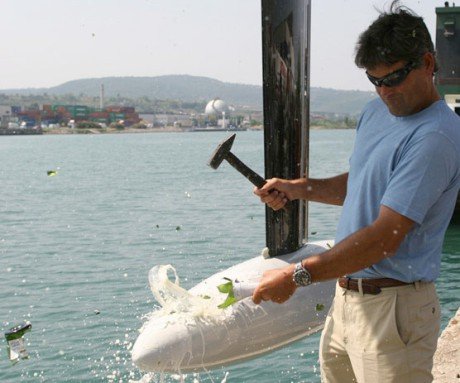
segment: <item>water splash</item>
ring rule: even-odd
[[[181,323],[190,328],[196,328],[201,332],[202,326],[206,323],[214,323],[219,322],[225,324],[225,319],[232,311],[232,307],[225,310],[217,308],[224,298],[217,288],[208,290],[206,296],[194,295],[180,286],[179,276],[172,265],[159,265],[152,268],[149,272],[148,278],[150,287],[155,300],[161,305],[159,309],[152,311],[146,318],[140,332],[150,331],[151,326],[156,326],[159,319],[166,318],[166,322],[160,322],[167,326]],[[170,375],[165,374],[161,367],[156,372],[143,375],[139,380],[131,380],[130,383],[150,383],[165,382],[165,376],[168,381],[177,381],[184,382],[188,381],[187,377],[192,379],[193,383],[202,381],[199,374],[185,375],[181,373],[181,366],[187,358],[192,358],[192,352],[191,343],[183,342],[183,349],[172,356],[165,356],[164,366],[169,366],[172,371],[178,372]],[[202,370],[207,372],[207,381],[216,382],[203,365]],[[204,334],[201,334],[203,342],[202,357],[206,352]],[[223,378],[222,383],[227,382],[228,372]]]
[[[216,318],[222,316],[222,311],[217,307],[221,302],[218,296],[197,296],[193,295],[180,286],[179,278],[174,267],[170,265],[159,265],[152,268],[149,272],[148,278],[150,287],[153,294],[158,303],[162,306],[160,310],[153,311],[150,315],[154,317],[173,314],[177,317],[184,319],[205,319]],[[168,276],[168,272],[172,273],[175,281],[171,281]]]

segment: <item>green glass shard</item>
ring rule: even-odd
[[[317,304],[316,307],[316,311],[320,311],[324,310],[325,306],[322,304]]]
[[[219,292],[224,293],[228,293],[233,292],[233,284],[230,280],[230,282],[225,283],[217,286]]]
[[[232,294],[229,294],[226,299],[222,304],[218,305],[218,309],[219,308],[223,309],[228,307],[232,305],[237,302],[236,298],[233,295],[233,291]]]
[[[217,288],[221,293],[228,294],[226,300],[221,304],[217,307],[223,309],[237,302],[237,299],[234,297],[233,284],[232,280],[224,277],[223,279],[227,280],[227,282],[217,286]]]

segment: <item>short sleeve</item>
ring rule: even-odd
[[[407,144],[396,163],[390,178],[388,186],[380,203],[390,208],[420,224],[422,223],[427,212],[440,197],[445,190],[452,186],[458,171],[458,155],[452,142],[442,134],[437,132],[431,132],[413,142]]]

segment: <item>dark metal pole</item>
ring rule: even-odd
[[[262,0],[263,80],[264,120],[265,178],[277,177],[290,179],[308,176],[309,112],[309,100],[310,0]],[[285,254],[297,250],[307,239],[307,204],[303,201],[294,201],[287,209],[276,212],[267,207],[266,212],[266,241],[270,256]]]
[[[440,67],[435,76],[435,82],[438,90],[443,98],[446,95],[456,95],[460,94],[460,7],[451,6],[449,7],[440,7],[436,8],[437,21],[436,24],[436,52]]]

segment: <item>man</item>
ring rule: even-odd
[[[281,209],[288,200],[302,199],[344,206],[338,226],[335,245],[332,249],[305,259],[298,264],[266,272],[252,296],[255,304],[267,299],[282,304],[298,289],[315,282],[338,278],[336,294],[321,337],[320,354],[322,381],[326,383],[370,382],[375,383],[423,383],[432,381],[431,369],[440,325],[440,310],[434,284],[439,272],[443,238],[454,208],[460,185],[460,120],[440,98],[433,83],[433,76],[437,68],[434,47],[423,19],[394,1],[388,13],[382,13],[360,37],[357,45],[355,61],[358,67],[365,68],[367,77],[375,86],[379,97],[366,106],[358,123],[354,152],[351,157],[349,173],[326,179],[270,179],[264,187],[253,191],[274,210]]]

